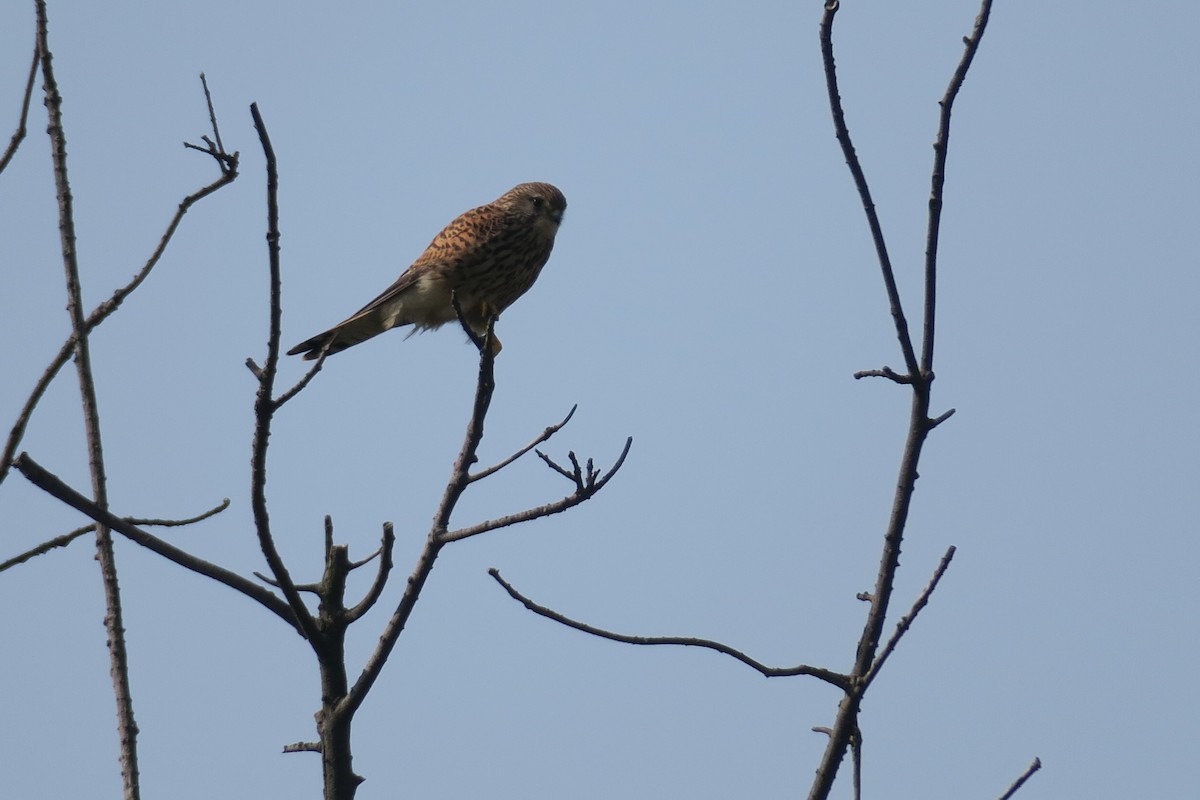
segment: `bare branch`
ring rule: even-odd
[[[864,690],[876,677],[884,664],[903,636],[909,629],[922,609],[926,606],[932,594],[951,563],[956,551],[955,546],[950,546],[939,563],[927,585],[918,597],[907,614],[898,622],[895,632],[880,652],[863,681]]]
[[[207,82],[206,76],[202,71],[199,76],[202,83],[203,88],[209,113],[210,121],[216,142],[216,150],[223,153],[224,149],[214,108],[210,91]]]
[[[2,173],[14,156],[27,133],[26,127],[33,89],[40,59],[38,48],[35,43],[30,69],[24,94],[17,128],[12,136],[9,144],[4,153],[0,158],[0,173]]]
[[[936,309],[937,262],[946,165],[950,135],[951,112],[956,98],[960,90],[980,44],[990,16],[992,0],[982,0],[971,36],[964,38],[964,52],[940,103],[941,110],[937,137],[934,144],[935,160],[931,175],[931,188],[926,246],[925,291],[921,369],[925,372],[931,371],[934,356]]]
[[[487,571],[505,590],[512,597],[532,612],[579,631],[602,638],[623,643],[639,645],[667,645],[700,647],[723,653],[749,666],[767,677],[781,677],[803,675],[815,677],[844,690],[848,690],[850,685],[847,676],[820,668],[803,665],[785,668],[769,667],[727,645],[710,640],[690,637],[654,637],[634,636],[607,631],[572,619],[534,602],[522,594],[503,578],[495,567]]]
[[[319,742],[297,742],[292,744],[283,746],[282,753],[314,752],[322,753],[322,748]]]
[[[493,348],[477,345],[480,358],[475,399],[462,446],[454,464],[424,547],[406,584],[405,590],[383,632],[375,649],[335,713],[352,714],[360,706],[376,680],[405,627],[442,547],[446,544],[444,535],[456,504],[469,483],[469,469],[477,460],[476,454],[483,435],[483,426],[495,387]],[[457,299],[451,296],[460,320],[466,328]],[[489,334],[494,323],[493,319],[489,324]]]
[[[999,800],[1010,800],[1015,794],[1033,774],[1040,770],[1042,765],[1039,758],[1035,758],[1028,768],[1018,778],[999,798]]]
[[[302,378],[290,389],[275,399],[273,407],[277,410],[303,390],[313,379],[322,368],[333,340],[331,339],[322,347],[314,364]],[[261,370],[251,369],[260,381],[262,377]],[[252,360],[248,360],[248,364],[253,364]]]
[[[374,582],[362,600],[346,612],[347,625],[362,617],[375,605],[382,593],[393,566],[393,554],[395,539],[392,523],[385,523],[383,527],[383,537],[381,547],[378,553],[380,557],[380,563]],[[351,566],[351,570],[367,562],[363,561]]]
[[[271,531],[265,492],[267,473],[267,453],[273,415],[277,407],[272,395],[280,355],[281,309],[281,281],[277,162],[269,136],[256,104],[252,104],[250,110],[266,161],[267,183],[267,236],[270,290],[268,352],[265,365],[258,374],[259,385],[254,405],[255,421],[251,466],[251,502],[256,532],[261,549],[279,588],[291,609],[299,629],[315,648],[321,642],[321,635],[312,614],[304,603],[277,549]]]
[[[574,474],[557,463],[544,453],[539,450],[536,453],[548,467],[564,477],[575,484],[576,478]]]
[[[882,228],[868,184],[849,133],[841,100],[833,52],[832,37],[833,20],[840,6],[839,0],[830,0],[826,4],[821,26],[821,44],[829,100],[837,139],[841,147],[862,202],[880,266],[897,334],[907,371],[911,375],[918,375],[918,364],[901,301]]]
[[[93,523],[51,539],[0,564],[0,573],[12,567],[59,547],[64,547],[84,534],[95,531],[97,525]],[[175,520],[159,519],[125,518],[127,522],[137,525],[152,525],[166,527],[174,527],[187,525],[204,520],[228,508],[230,503],[227,497],[221,504],[198,515],[190,518]]]
[[[490,467],[468,476],[468,482],[474,482],[490,476],[511,464],[540,444],[546,441],[565,426],[573,416],[579,405],[575,404],[563,420],[546,428],[538,437],[512,455],[500,462]]]
[[[956,408],[951,408],[942,414],[934,418],[929,419],[926,426],[927,430],[931,431],[954,415],[956,412]]]
[[[820,27],[820,39],[830,103],[836,133],[862,201],[875,246],[907,372],[903,377],[889,370],[867,371],[855,377],[880,376],[911,385],[912,393],[909,426],[874,589],[867,597],[871,604],[850,675],[852,688],[840,702],[835,722],[810,791],[810,800],[822,800],[829,796],[840,765],[858,729],[858,712],[873,669],[879,665],[876,655],[889,606],[923,446],[930,431],[949,415],[930,420],[929,414],[933,367],[933,317],[936,306],[936,222],[932,222],[925,271],[925,322],[921,361],[918,365],[875,207],[847,129],[839,93],[832,41],[833,21],[839,7],[838,0],[828,0]],[[943,105],[943,131],[938,134],[940,143],[948,140],[949,107],[971,61],[986,24],[991,0],[984,0],[973,35]],[[940,154],[935,166],[932,212],[940,213],[941,170],[945,159]]]
[[[440,542],[447,543],[464,539],[490,531],[559,513],[582,503],[594,496],[621,468],[631,448],[633,439],[629,436],[619,457],[610,470],[599,480],[582,483],[576,492],[557,501],[492,520],[488,520],[466,528],[444,532],[439,536]]]
[[[889,367],[886,366],[878,370],[865,370],[856,372],[852,375],[856,380],[868,377],[880,377],[889,379],[898,384],[913,384],[913,378],[909,375],[902,375],[897,373]]]
[[[129,295],[141,285],[161,258],[186,213],[197,202],[232,182],[237,176],[237,153],[232,155],[197,148],[215,158],[223,174],[219,179],[184,198],[148,260],[131,280],[93,310],[85,321],[85,329],[88,334],[115,312]],[[59,371],[70,359],[75,351],[77,338],[73,331],[37,382],[17,418],[6,442],[3,454],[0,458],[0,484],[5,479],[22,440],[35,408]]]
[[[96,529],[94,523],[76,529],[68,533],[53,538],[12,558],[0,563],[0,573],[56,548],[66,546],[79,537]]]
[[[295,584],[295,588],[301,592],[308,592],[320,596],[323,588],[318,584],[309,583],[311,584]],[[279,589],[280,585],[278,581],[258,571],[253,571],[252,575],[264,583],[274,588]]]
[[[193,517],[181,519],[137,518],[126,518],[126,521],[132,524],[144,526],[175,527],[190,525],[212,517],[229,508],[230,504],[230,498],[224,498],[221,503]]]
[[[246,578],[195,556],[144,531],[137,526],[113,514],[82,495],[37,463],[26,453],[21,453],[13,465],[32,483],[58,499],[96,521],[120,533],[131,540],[181,566],[232,588],[258,602],[281,618],[303,636],[288,605],[275,595]]]

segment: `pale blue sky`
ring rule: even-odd
[[[716,653],[628,647],[589,638],[527,614],[485,575],[492,565],[535,599],[594,624],[633,633],[711,636],[772,664],[849,668],[875,572],[909,405],[900,386],[851,380],[854,370],[901,365],[862,212],[831,131],[816,37],[820,2],[760,3],[268,3],[51,3],[51,41],[64,104],[85,293],[91,306],[142,264],[181,197],[216,175],[204,157],[180,147],[208,130],[197,74],[208,73],[228,148],[242,151],[243,177],[193,210],[152,278],[92,339],[114,508],[121,515],[188,516],[230,496],[231,510],[170,539],[243,573],[261,569],[246,498],[254,384],[242,361],[264,354],[266,277],[262,161],[246,107],[258,101],[280,157],[286,345],[335,323],[386,287],[451,217],[528,179],[555,182],[571,203],[553,257],[536,287],[507,313],[483,460],[501,458],[579,402],[580,410],[548,450],[614,459],[626,435],[636,437],[627,467],[601,495],[575,512],[457,544],[444,551],[410,626],[353,730],[361,798],[794,797],[807,791],[838,696],[812,679],[767,679]],[[938,593],[868,696],[863,715],[867,797],[995,797],[1037,755],[1045,764],[1020,797],[1194,797],[1197,732],[1198,392],[1200,265],[1195,244],[1200,6],[1080,2],[1000,3],[956,110],[944,216],[935,409],[959,409],[927,446],[896,596],[897,614],[911,602],[950,543],[960,549]],[[244,598],[119,541],[145,797],[319,797],[319,759],[278,753],[284,744],[312,737],[318,691],[314,661],[301,640]],[[351,662],[367,653],[417,554],[467,423],[476,359],[456,330],[407,339],[392,333],[339,356],[276,421],[269,489],[279,543],[299,580],[316,578],[324,513],[359,558],[374,549],[382,521],[396,523],[396,584],[357,630]],[[0,575],[7,723],[0,732],[0,796],[113,797],[120,793],[99,580],[88,541]],[[962,0],[909,4],[847,0],[835,33],[848,120],[875,194],[911,317],[916,317],[936,108],[978,7]],[[0,179],[0,336],[4,339],[3,430],[68,330],[41,97],[23,150]],[[32,423],[23,449],[77,486],[88,485],[73,370],[66,369]],[[16,475],[0,486],[3,558],[83,522]],[[531,458],[469,492],[456,518],[461,525],[561,496],[569,486]],[[11,134],[33,40],[32,3],[8,3],[0,14],[0,138]]]

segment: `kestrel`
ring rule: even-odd
[[[305,360],[315,360],[328,344],[327,354],[337,353],[397,326],[414,325],[414,332],[434,329],[457,319],[450,295],[455,292],[466,323],[481,338],[486,332],[489,318],[499,315],[532,286],[549,257],[567,204],[563,193],[551,184],[535,182],[518,185],[494,201],[461,214],[436,236],[419,258],[384,292],[343,322],[291,348],[288,355],[304,354]],[[499,353],[500,343],[493,337],[493,350]]]

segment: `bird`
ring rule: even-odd
[[[456,298],[467,326],[481,339],[487,332],[489,321],[496,318],[533,285],[549,258],[567,205],[563,192],[547,182],[521,183],[490,203],[465,212],[448,224],[391,286],[346,320],[288,350],[288,355],[302,354],[305,361],[340,352],[395,327],[414,325],[412,333],[437,328],[457,319],[452,297]],[[502,348],[497,338],[492,337],[493,356]]]

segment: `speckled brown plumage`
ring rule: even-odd
[[[415,330],[433,329],[457,319],[450,298],[455,291],[466,322],[480,337],[485,333],[489,317],[499,315],[532,286],[550,255],[566,205],[565,197],[555,186],[545,183],[520,184],[493,202],[463,213],[438,234],[418,259],[391,286],[348,319],[290,349],[288,355],[304,354],[306,360],[316,359],[327,343],[331,355],[395,327],[413,324]]]

